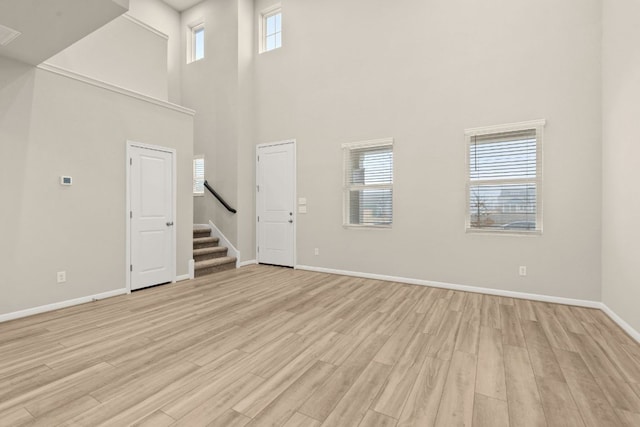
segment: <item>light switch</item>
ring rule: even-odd
[[[298,211],[298,212],[302,214],[306,214],[307,212],[307,207],[305,206],[299,206]]]
[[[305,198],[299,198],[298,200],[298,204],[301,205],[306,205],[307,203],[307,199]]]

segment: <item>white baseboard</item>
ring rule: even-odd
[[[195,278],[195,263],[194,259],[190,259],[188,263],[188,278],[192,280]]]
[[[85,303],[112,297],[129,293],[129,291],[125,288],[114,290],[98,294],[78,298],[45,305],[18,311],[4,314],[0,314],[0,322],[3,322],[29,316],[42,313],[69,307]]]
[[[578,306],[593,308],[601,308],[601,302],[597,301],[575,299],[569,298],[502,290],[498,289],[431,281],[426,280],[384,275],[357,272],[301,265],[297,265],[297,269],[335,274],[388,281],[440,288],[469,292],[524,299]]]
[[[568,305],[600,309],[605,313],[627,333],[637,341],[640,342],[640,333],[621,318],[607,306],[603,303],[599,301],[585,300],[512,291],[455,284],[392,276],[326,268],[302,265],[296,265],[296,269],[349,276],[396,282],[441,288],[461,291],[524,299]]]
[[[235,247],[217,227],[210,219],[209,221],[209,225],[211,228],[211,236],[219,238],[219,245],[228,247],[228,256],[236,257],[236,268],[240,267],[239,259],[240,261],[240,251],[235,248]]]
[[[628,334],[639,343],[640,341],[640,333],[620,317],[605,304],[597,301],[573,299],[569,298],[543,295],[486,288],[417,279],[333,269],[302,265],[296,265],[296,269],[341,275],[396,282],[470,292],[555,303],[600,309],[606,314]],[[59,302],[0,315],[0,323],[20,318],[112,297],[129,293],[126,287],[102,293]],[[239,267],[256,264],[257,260],[249,260],[239,263]],[[176,281],[188,280],[190,275],[176,276]]]
[[[601,306],[599,308],[605,313],[616,323],[628,334],[638,342],[640,342],[640,333],[620,317],[604,303],[600,303]]]
[[[185,275],[176,276],[175,281],[173,282],[178,282],[186,280],[190,280],[190,276],[189,274],[185,274]]]

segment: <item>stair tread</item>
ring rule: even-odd
[[[213,267],[220,265],[231,263],[236,263],[236,257],[219,257],[221,258],[216,258],[208,260],[200,261],[195,262],[195,270]]]
[[[224,246],[213,246],[215,247],[210,247],[195,249],[193,251],[193,256],[208,254],[212,253],[223,252],[228,250],[228,248]]]
[[[193,230],[196,231],[203,231],[205,230],[210,231],[211,229],[212,228],[208,225],[202,224],[194,224],[193,226]]]
[[[193,238],[193,242],[196,243],[218,242],[219,240],[220,239],[216,237],[212,237],[206,236],[208,237],[203,237]]]

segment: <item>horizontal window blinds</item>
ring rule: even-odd
[[[469,212],[468,227],[472,229],[525,231],[534,231],[540,229],[538,222],[538,194],[540,178],[539,140],[537,129],[518,130],[469,136],[468,154],[469,178],[468,208]]]
[[[204,194],[204,158],[196,158],[193,162],[193,193],[198,194]]]
[[[345,225],[389,227],[392,223],[393,163],[393,149],[391,140],[383,142],[365,144],[361,143],[349,144],[344,145],[345,155]]]

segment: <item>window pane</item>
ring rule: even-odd
[[[506,133],[484,136],[472,137],[469,149],[469,157],[470,177],[471,181],[478,180],[505,179],[536,178],[537,163],[536,136],[534,131]]]
[[[276,31],[276,15],[273,15],[266,18],[266,36],[271,35],[275,33]]]
[[[271,35],[266,38],[265,50],[271,50],[276,48],[276,40],[275,35]]]
[[[204,28],[200,28],[194,32],[194,60],[198,60],[204,58]]]
[[[204,193],[204,180],[202,179],[194,179],[194,185],[193,192],[196,193],[201,194],[199,193]]]
[[[282,34],[279,32],[275,34],[275,48],[280,48],[282,45]]]
[[[470,187],[469,207],[471,228],[503,230],[536,230],[536,184],[483,185]]]
[[[382,148],[352,150],[351,155],[352,163],[351,184],[363,184],[367,185],[378,184],[392,184],[393,159],[393,155],[390,147],[380,147]]]
[[[277,13],[279,14],[274,15],[275,21],[275,32],[280,32],[282,31],[281,22],[281,13]]]
[[[352,190],[349,194],[349,200],[350,224],[377,226],[382,225],[392,225],[392,189],[363,189],[361,190]]]

